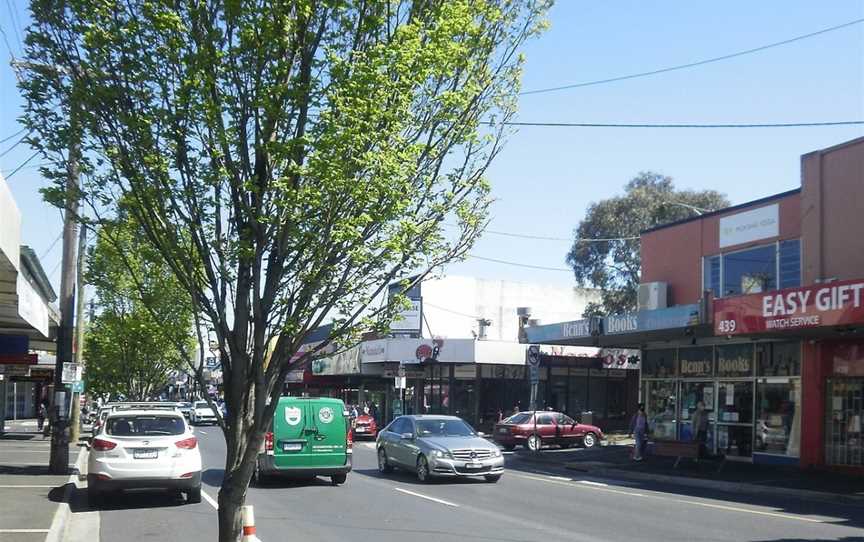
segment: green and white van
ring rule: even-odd
[[[352,439],[348,415],[343,402],[337,398],[281,397],[274,414],[271,431],[266,434],[263,448],[259,453],[252,481],[261,486],[269,477],[280,476],[299,478],[311,478],[317,476],[329,476],[335,486],[344,483],[352,467]]]

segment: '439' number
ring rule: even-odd
[[[720,333],[727,334],[733,333],[736,329],[736,320],[721,320],[718,324],[718,329]]]

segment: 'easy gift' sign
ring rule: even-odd
[[[786,289],[773,292],[718,299],[714,301],[714,327],[716,335],[732,335],[790,330],[806,328],[864,323],[864,280],[851,280],[814,285],[809,287]]]

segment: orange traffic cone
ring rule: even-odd
[[[261,542],[256,533],[253,506],[249,505],[242,506],[242,535],[241,542]]]

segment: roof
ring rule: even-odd
[[[130,409],[128,410],[116,410],[108,414],[107,418],[122,416],[128,416],[132,415],[136,416],[143,415],[149,416],[162,415],[172,415],[176,417],[183,417],[182,413],[176,410],[164,409]]]
[[[420,420],[427,419],[440,419],[457,420],[461,420],[458,416],[430,414],[425,415],[419,414],[410,414],[401,416],[401,417]]]
[[[33,249],[26,245],[20,245],[20,260],[26,270],[38,287],[41,295],[50,303],[56,301],[57,295],[52,286],[36,254]]]
[[[785,198],[800,193],[801,187],[795,189],[736,205],[694,216],[668,223],[658,225],[641,231],[640,235],[671,227],[680,225],[686,223],[702,220],[707,218],[732,212],[760,205]]]

